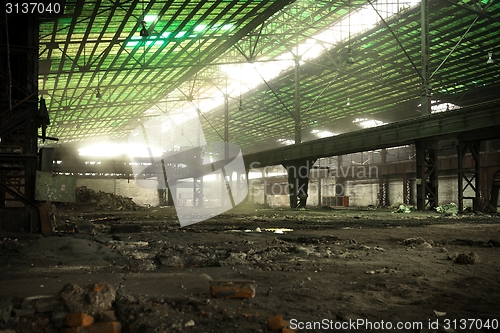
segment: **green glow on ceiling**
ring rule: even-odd
[[[205,30],[207,27],[207,25],[201,24],[199,25],[198,25],[192,30],[196,32],[201,32]]]
[[[175,38],[180,38],[184,37],[187,33],[186,31],[181,31],[175,35]]]
[[[154,22],[157,18],[159,16],[155,15],[145,15],[144,17],[144,21],[148,23]]]

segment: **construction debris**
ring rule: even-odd
[[[393,213],[410,213],[414,211],[416,211],[416,207],[412,205],[400,204],[397,210],[393,211]]]
[[[223,280],[211,280],[210,290],[213,297],[222,298],[235,299],[254,298],[256,290],[256,285],[255,281],[241,280],[233,280],[229,281]]]
[[[74,211],[105,210],[110,210],[114,211],[118,210],[129,211],[135,211],[146,210],[146,208],[138,205],[130,198],[114,194],[101,191],[97,191],[90,189],[85,186],[76,187],[76,203],[59,203],[59,209]]]
[[[108,283],[104,282],[101,282],[96,284],[88,286],[84,288],[76,284],[71,283],[66,285],[61,292],[60,295],[71,314],[72,313],[85,313],[94,316],[99,314],[107,310],[112,307],[112,303],[114,302],[116,294],[114,287]]]
[[[452,216],[457,214],[458,212],[458,206],[454,203],[449,203],[451,204],[441,205],[435,208],[437,212],[443,214],[447,216],[452,215]]]
[[[457,264],[471,265],[477,263],[479,259],[478,255],[473,252],[469,252],[471,253],[461,253],[455,254],[449,257],[452,260]]]

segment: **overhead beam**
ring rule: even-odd
[[[302,159],[311,159],[348,154],[364,151],[393,147],[412,143],[420,139],[451,136],[496,127],[500,127],[500,100],[493,101],[459,109],[420,117],[392,123],[385,125],[330,137],[306,142],[299,145],[292,145],[255,153],[244,155],[245,164],[248,169],[281,164],[284,162]],[[497,137],[500,137],[500,132],[497,128]]]

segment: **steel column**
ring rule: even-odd
[[[416,182],[417,186],[417,209],[424,210],[427,208],[435,208],[438,204],[438,181],[437,158],[436,148],[437,142],[433,141],[418,140],[416,143],[416,162],[417,178]]]
[[[473,210],[477,211],[482,209],[480,200],[481,196],[480,185],[480,159],[479,155],[480,145],[480,141],[460,141],[457,146],[458,152],[457,156],[458,158],[458,200],[459,212],[462,213],[464,208],[463,199],[472,199],[473,203]],[[474,169],[464,169],[464,160],[468,150],[471,155],[471,159],[474,164]],[[470,187],[475,192],[474,196],[465,196],[465,190]],[[464,184],[464,179],[465,181],[465,187]]]
[[[386,177],[380,175],[379,180],[379,207],[385,207],[389,206],[389,202],[388,198],[389,194],[388,189],[388,185]]]
[[[289,163],[283,164],[287,171],[288,177],[289,195],[291,208],[304,208],[307,203],[309,178],[310,170],[314,164],[315,160],[301,160],[297,161],[293,161]]]
[[[295,94],[294,103],[295,111],[294,115],[295,119],[295,144],[301,144],[301,132],[302,128],[301,113],[300,88],[300,61],[299,63],[300,58],[296,55],[295,62]]]
[[[421,72],[422,85],[421,90],[421,115],[426,115],[431,114],[431,98],[430,71],[430,49],[429,26],[429,0],[422,0],[421,3],[421,64],[422,67]]]

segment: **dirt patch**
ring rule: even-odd
[[[425,326],[397,332],[431,332],[428,323],[436,318],[454,320],[474,318],[484,321],[498,319],[500,254],[493,240],[500,239],[500,219],[496,216],[446,216],[431,212],[412,212],[408,214],[392,214],[391,210],[335,210],[312,209],[298,211],[247,206],[240,211],[236,210],[181,229],[171,208],[152,208],[147,211],[78,213],[59,215],[57,236],[46,238],[5,238],[0,241],[0,294],[5,300],[3,308],[12,310],[1,313],[0,329],[16,329],[20,332],[37,332],[23,327],[22,322],[36,323],[40,326],[59,323],[67,306],[44,312],[34,309],[23,313],[23,299],[16,299],[13,290],[32,291],[33,297],[50,289],[53,297],[77,277],[85,280],[84,286],[108,281],[117,293],[112,306],[124,332],[268,332],[268,319],[280,314],[289,327],[326,320],[339,332],[346,331],[342,325],[354,320],[373,322],[418,322]],[[213,298],[210,291],[210,280],[255,281],[255,297],[242,299]],[[140,225],[140,232],[117,228],[110,234],[112,225]],[[329,329],[311,327],[296,330],[302,332],[323,332]],[[355,331],[382,331],[359,326]],[[88,227],[66,228],[72,224]]]

